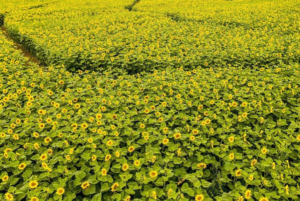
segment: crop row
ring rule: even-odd
[[[215,3],[189,0],[189,1],[162,2],[158,1],[142,1],[135,5],[132,13],[124,8],[131,2],[115,1],[104,4],[91,1],[81,3],[75,0],[64,3],[50,3],[42,7],[15,12],[12,11],[6,15],[5,25],[12,37],[32,51],[41,60],[48,65],[65,65],[68,69],[73,71],[77,69],[88,70],[98,70],[105,68],[117,68],[125,70],[131,73],[163,69],[168,66],[175,68],[183,67],[187,69],[210,66],[217,67],[231,66],[240,67],[273,66],[282,63],[288,64],[299,61],[300,56],[299,14],[299,8],[296,1],[257,1],[251,2],[219,1]]]
[[[120,76],[112,71],[102,73],[85,71],[72,74],[62,66],[49,66],[47,71],[37,67],[24,65],[25,60],[19,52],[14,50],[13,44],[0,35],[0,179],[0,200],[15,200],[93,200],[179,200],[183,201],[192,200],[204,201],[215,200],[296,200],[299,196],[300,169],[299,164],[300,139],[299,128],[299,108],[300,94],[299,65],[281,65],[270,68],[248,69],[230,67],[204,69],[198,68],[191,71],[168,68],[164,71],[132,76],[124,73]]]

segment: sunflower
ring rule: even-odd
[[[140,165],[140,161],[139,160],[135,160],[134,163],[135,166],[139,166]]]
[[[25,163],[21,163],[18,167],[21,171],[22,170],[26,167],[26,164]]]
[[[252,175],[251,176],[250,174],[249,179],[251,182],[254,178],[254,176]]]
[[[49,137],[46,137],[44,141],[47,145],[49,143],[53,140]]]
[[[228,138],[229,142],[232,143],[234,142],[234,136],[232,136]]]
[[[47,160],[47,155],[45,154],[43,154],[40,156],[40,160],[44,161]]]
[[[102,118],[102,114],[98,113],[97,115],[96,113],[96,119],[98,119],[98,120]]]
[[[119,183],[114,183],[111,187],[111,191],[114,192],[115,192],[118,187],[119,187]]]
[[[106,146],[112,146],[113,145],[113,141],[112,140],[108,140],[106,144],[108,145]]]
[[[111,159],[111,155],[109,154],[108,153],[105,157],[105,161],[109,161]]]
[[[252,167],[256,165],[257,164],[257,160],[255,159],[254,158],[251,162],[251,165]]]
[[[134,151],[135,149],[135,147],[134,146],[130,146],[128,149],[128,153],[129,151],[130,153]]]
[[[82,129],[87,129],[88,128],[88,124],[87,123],[83,123],[81,126]]]
[[[38,201],[40,200],[36,197],[32,197],[30,201]]]
[[[200,194],[201,195],[196,195],[195,200],[196,201],[203,201],[204,199],[204,195]]]
[[[10,201],[14,200],[14,196],[10,193],[6,193],[5,195],[5,199],[9,201]]]
[[[263,148],[261,151],[262,154],[266,154],[268,150],[269,149]]]
[[[153,178],[157,177],[158,175],[157,171],[151,171],[149,174],[150,177]]]
[[[196,166],[200,169],[204,169],[208,166],[204,163],[200,163]]]
[[[101,171],[101,175],[104,176],[108,175],[107,174],[107,171],[104,167]]]
[[[259,201],[269,201],[268,198],[264,197],[262,198],[260,198]]]
[[[6,175],[2,177],[2,181],[4,182],[8,181],[9,177],[10,176]]]
[[[37,188],[38,184],[38,182],[36,181],[30,181],[29,183],[29,187],[32,189]]]
[[[33,135],[35,138],[39,138],[39,134],[36,132],[34,132]]]
[[[86,181],[82,183],[81,188],[84,189],[88,188],[90,185],[91,184],[87,181]]]
[[[169,143],[169,139],[163,139],[162,143],[165,145]]]
[[[181,137],[181,133],[177,133],[175,134],[174,135],[175,140],[176,139],[180,139]]]
[[[63,188],[58,188],[56,192],[56,194],[61,195],[63,195],[65,193],[65,189]]]
[[[122,169],[124,171],[128,170],[129,169],[129,165],[127,164],[123,164]]]
[[[96,161],[97,157],[98,156],[94,155],[92,157],[92,161]]]
[[[120,153],[117,149],[117,151],[115,151],[115,155],[116,157],[120,157]]]
[[[251,190],[246,190],[245,195],[245,197],[247,200],[251,198],[252,193]]]
[[[238,177],[240,177],[242,175],[242,171],[243,170],[239,169],[235,171],[235,175]]]
[[[230,153],[232,154],[229,154],[229,159],[232,160],[236,157],[235,156],[234,153]]]
[[[45,128],[45,124],[44,123],[40,123],[39,126],[40,129],[44,129]]]
[[[276,167],[276,163],[274,161],[272,164],[272,169],[275,169]]]
[[[130,201],[132,199],[130,198],[132,197],[128,196],[123,200],[126,201]]]

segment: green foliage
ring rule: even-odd
[[[97,1],[93,0],[37,1],[29,0],[24,4],[17,0],[0,2],[0,13],[6,13],[5,25],[11,37],[27,48],[48,66],[43,68],[30,63],[4,35],[0,35],[0,200],[61,201],[113,201],[130,200],[141,201],[156,200],[237,201],[299,200],[300,167],[299,162],[300,144],[300,91],[299,40],[298,5],[296,1],[244,1],[144,0],[134,6],[135,13],[123,9],[133,1]]]
[[[115,74],[112,70],[103,74],[92,72],[79,72],[75,74],[70,73],[61,66],[49,67],[46,72],[39,68],[24,66],[25,60],[4,37],[0,36],[1,51],[0,62],[1,93],[0,98],[0,165],[0,200],[12,196],[17,200],[37,198],[41,200],[130,200],[203,200],[236,200],[249,195],[253,201],[265,197],[271,200],[296,200],[299,196],[299,182],[300,168],[298,163],[300,150],[299,115],[300,90],[299,65],[282,65],[267,69],[217,68],[204,69],[200,68],[190,71],[168,68],[164,71],[137,75]]]
[[[4,24],[4,18],[5,18],[4,14],[1,14],[0,12],[0,26],[3,26]]]
[[[248,68],[265,67],[296,62],[300,62],[299,25],[299,6],[296,1],[229,1],[161,0],[156,1],[146,0],[138,3],[130,1],[112,0],[101,2],[93,0],[86,1],[68,0],[45,5],[41,8],[31,9],[12,9],[6,17],[6,27],[13,38],[29,49],[42,61],[49,65],[64,65],[69,71],[83,70],[122,69],[132,74],[145,71],[152,72],[157,69],[161,70],[168,66],[175,68],[183,67],[187,69],[210,66],[219,67],[231,66]],[[129,12],[123,7],[133,4],[135,12]]]
[[[130,11],[132,11],[133,7],[138,3],[141,1],[139,0],[134,0],[134,2],[132,4],[125,6],[125,10],[126,9]]]

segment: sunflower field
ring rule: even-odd
[[[300,201],[300,48],[299,20],[300,0],[270,0],[218,0],[214,1],[144,0],[139,1],[125,0],[106,1],[52,0],[24,1],[13,0],[0,2],[0,99],[0,201],[200,201]],[[40,64],[33,63],[24,49],[40,60]]]

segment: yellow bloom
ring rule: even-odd
[[[30,181],[29,183],[29,187],[32,189],[37,188],[38,184],[38,182],[36,181]]]
[[[234,136],[232,136],[228,138],[229,142],[232,143],[234,142]]]
[[[158,174],[157,171],[151,171],[149,174],[151,178],[153,178],[157,177]]]
[[[106,144],[109,146],[112,146],[113,145],[113,141],[112,140],[108,140]]]
[[[98,156],[94,155],[92,157],[92,161],[96,161],[97,157]]]
[[[165,145],[169,143],[169,139],[163,139],[163,144]]]
[[[107,174],[107,171],[104,167],[101,171],[101,175],[104,176],[108,175]]]
[[[119,184],[118,183],[114,183],[111,188],[111,191],[113,192],[117,191],[116,190],[119,186]]]
[[[268,150],[265,148],[264,147],[261,151],[262,154],[266,154]]]
[[[63,188],[58,188],[56,193],[59,195],[61,195],[65,193],[65,189]]]
[[[255,160],[254,158],[251,162],[251,166],[255,166],[257,162],[256,158]]]
[[[2,181],[4,182],[8,181],[9,177],[10,176],[6,175],[2,177]]]
[[[105,158],[105,161],[109,161],[111,159],[111,155],[109,154],[107,154]]]
[[[128,170],[129,166],[128,164],[124,164],[122,167],[123,172],[124,171]]]
[[[45,161],[43,160],[47,160],[47,155],[46,154],[42,154],[40,157],[40,160]]]
[[[40,123],[39,126],[40,129],[44,129],[45,125],[44,123]]]
[[[251,182],[254,178],[254,176],[252,175],[251,176],[250,174],[249,179]]]
[[[135,147],[134,146],[130,146],[128,149],[128,150],[130,153],[134,151],[135,149]]]
[[[196,201],[203,201],[204,199],[204,195],[200,194],[201,195],[196,195],[195,200]]]
[[[13,201],[14,200],[14,196],[10,193],[6,193],[5,195],[5,199],[9,201]]]
[[[134,165],[137,166],[141,165],[140,164],[140,162],[141,161],[138,160],[134,161]]]
[[[236,169],[235,175],[238,177],[242,175],[242,171],[243,170],[239,169],[237,171]]]
[[[40,200],[36,197],[32,197],[30,201],[38,201]]]
[[[84,181],[86,182],[83,182],[81,186],[83,188],[81,189],[86,189],[87,188],[91,185],[90,184],[88,181]]]
[[[49,137],[46,137],[44,141],[46,144],[47,144],[53,140]]]
[[[251,198],[252,193],[251,190],[246,190],[245,195],[245,197],[247,200]]]
[[[234,153],[230,153],[232,154],[229,154],[229,159],[232,160],[233,160],[235,156]]]
[[[174,135],[175,140],[176,139],[180,139],[181,137],[181,133],[177,133],[175,134]]]
[[[268,198],[263,197],[262,199],[261,197],[259,201],[269,201]]]
[[[25,163],[21,163],[18,167],[21,171],[22,170],[26,167],[26,164]]]
[[[200,163],[196,166],[201,169],[204,169],[208,166],[204,163]]]

